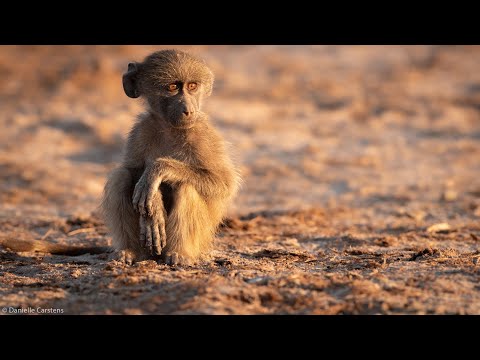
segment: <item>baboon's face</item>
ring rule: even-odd
[[[165,84],[151,84],[152,91],[146,97],[147,100],[152,110],[175,125],[187,124],[194,121],[201,107],[203,95],[202,83],[197,78],[177,78]]]
[[[175,126],[193,123],[200,111],[203,99],[211,94],[213,82],[213,74],[203,62],[186,53],[173,50],[163,50],[155,53],[146,58],[144,62],[140,64],[134,63],[129,65],[128,72],[124,74],[123,81],[125,91],[128,96],[133,97],[143,96],[147,101],[153,111]]]

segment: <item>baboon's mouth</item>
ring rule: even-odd
[[[183,117],[180,118],[174,121],[172,121],[172,125],[177,128],[187,128],[193,126],[195,122],[195,117],[189,118],[187,119]]]
[[[186,116],[183,113],[178,122],[184,124],[190,124],[194,122],[195,122],[196,118],[197,118],[195,114],[193,115]]]

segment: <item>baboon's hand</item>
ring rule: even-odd
[[[159,190],[160,185],[162,180],[160,176],[152,176],[151,171],[146,170],[137,183],[134,190],[133,197],[133,205],[136,210],[138,210],[141,215],[147,215],[151,216],[153,213],[153,199],[155,195]]]
[[[167,214],[165,209],[161,192],[157,190],[153,193],[150,207],[149,214],[143,213],[140,214],[140,244],[146,248],[151,255],[160,255],[163,249],[166,245],[166,232],[165,230]]]
[[[160,255],[162,250],[166,245],[165,219],[162,213],[155,216],[140,215],[140,241],[141,245],[145,247],[151,255]]]

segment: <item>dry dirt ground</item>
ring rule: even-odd
[[[180,46],[205,58],[216,74],[215,90],[206,107],[213,121],[233,146],[245,183],[218,235],[210,261],[191,267],[170,267],[146,261],[130,267],[109,259],[109,253],[65,256],[0,248],[0,309],[59,308],[66,314],[480,314],[480,47],[322,46]],[[97,209],[106,174],[120,161],[123,142],[136,114],[141,110],[141,101],[124,96],[120,78],[128,63],[165,46],[2,46],[0,50],[0,242],[8,240],[108,246],[111,241]]]

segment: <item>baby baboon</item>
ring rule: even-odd
[[[163,50],[151,54],[141,63],[129,63],[127,72],[123,76],[123,85],[126,95],[132,98],[142,97],[146,100],[147,111],[139,116],[129,134],[122,165],[111,173],[105,186],[102,209],[106,223],[113,237],[113,245],[119,252],[119,257],[127,263],[148,259],[162,260],[168,264],[191,263],[199,259],[210,249],[216,228],[222,220],[229,202],[237,191],[239,176],[227,153],[223,139],[211,125],[207,116],[201,110],[202,101],[211,94],[214,76],[204,62],[185,52],[174,50]]]

